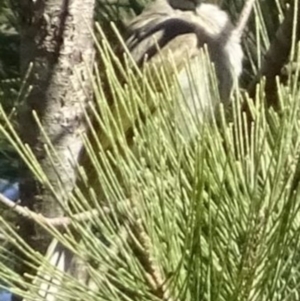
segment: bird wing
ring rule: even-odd
[[[190,33],[177,36],[171,40],[154,56],[144,66],[154,68],[156,71],[161,65],[164,73],[168,75],[175,74],[176,81],[172,84],[176,85],[176,96],[173,100],[174,114],[175,122],[183,135],[187,137],[193,136],[205,118],[211,118],[216,104],[220,102],[220,98],[218,92],[218,86],[214,72],[213,65],[206,51],[203,47],[205,43],[204,39],[200,41],[196,34]]]
[[[213,26],[206,28],[207,16],[198,16],[191,12],[186,12],[175,15],[170,15],[150,20],[142,26],[135,32],[131,31],[132,35],[128,40],[127,44],[133,58],[138,66],[143,66],[152,73],[157,90],[163,90],[165,83],[160,84],[161,76],[158,70],[162,67],[164,73],[167,73],[167,79],[169,74],[176,74],[177,89],[178,93],[174,102],[174,106],[175,122],[182,128],[186,129],[185,134],[191,136],[189,132],[191,127],[190,123],[194,120],[198,125],[205,116],[211,116],[215,105],[219,100],[215,83],[215,78],[210,71],[212,71],[212,66],[203,50],[203,46],[206,44],[211,48],[215,48],[216,52],[218,47],[220,47],[220,41],[216,35],[217,29]]]
[[[177,102],[180,103],[183,98],[192,112],[193,110],[193,116],[197,116],[201,119],[203,115],[206,111],[211,113],[215,102],[219,102],[219,99],[215,100],[211,93],[215,86],[210,73],[211,67],[207,62],[208,60],[201,54],[203,45],[207,44],[210,56],[215,63],[220,86],[220,93],[225,99],[231,90],[232,82],[232,78],[230,69],[228,65],[228,54],[223,51],[231,36],[232,26],[226,13],[216,6],[208,4],[203,4],[195,11],[185,11],[175,10],[166,6],[159,10],[154,6],[144,12],[130,23],[128,29],[129,34],[126,43],[129,51],[133,59],[139,67],[146,67],[154,76],[154,82],[156,90],[163,91],[165,85],[160,85],[160,76],[158,71],[159,67],[163,67],[163,71],[173,75],[177,71],[177,82],[182,93]],[[119,114],[122,118],[122,127],[125,132],[132,125],[132,121],[125,117],[124,109],[120,108],[119,104],[113,104],[112,111],[121,110]],[[146,104],[150,111],[156,110],[153,103]],[[148,101],[146,96],[144,102]]]
[[[159,52],[165,54],[171,50],[174,54],[176,56],[181,53],[185,49],[186,50],[186,45],[192,46],[192,52],[203,46],[208,40],[206,35],[200,32],[201,28],[196,26],[197,24],[186,19],[184,19],[179,16],[168,16],[156,16],[156,18],[149,19],[148,22],[142,21],[144,25],[141,27],[137,27],[136,30],[130,29],[131,35],[126,42],[128,48],[133,58],[138,65],[142,66],[145,60],[151,60]]]

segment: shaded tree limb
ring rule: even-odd
[[[266,88],[265,90],[268,104],[271,105],[276,104],[277,100],[276,94],[276,76],[279,76],[283,67],[288,60],[291,50],[293,39],[293,34],[294,18],[297,18],[295,36],[296,41],[298,41],[300,37],[300,11],[295,2],[289,9],[284,20],[278,29],[274,38],[267,52],[263,61],[262,66],[258,74],[250,84],[247,89],[251,97],[255,97],[256,87],[262,77],[266,77]]]

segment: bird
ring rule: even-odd
[[[216,106],[220,103],[228,104],[232,100],[230,96],[242,71],[243,52],[241,45],[241,36],[255,0],[246,0],[245,4],[237,25],[233,25],[227,13],[215,4],[207,3],[202,0],[154,0],[145,7],[141,14],[129,21],[124,39],[116,48],[117,58],[122,59],[122,53],[128,53],[139,69],[154,65],[158,66],[175,65],[177,70],[176,75],[180,92],[174,101],[172,116],[174,125],[184,139],[178,140],[189,142],[199,131],[199,127],[206,119],[206,115],[210,119],[215,113]],[[114,98],[114,93],[110,89],[109,80],[103,79],[103,90],[107,100],[109,115],[112,119],[117,117],[118,123],[113,122],[108,118],[104,119],[106,123],[100,124],[97,118],[92,119],[93,131],[88,131],[87,138],[91,143],[91,149],[95,149],[95,154],[99,152],[98,144],[93,137],[93,133],[97,133],[102,152],[121,149],[127,144],[134,154],[138,153],[139,148],[136,144],[134,128],[140,128],[135,126],[135,120],[146,122],[149,116],[128,116],[126,105],[130,106]],[[79,162],[89,174],[88,184],[83,181],[83,192],[86,185],[91,186],[94,181],[98,181],[97,173],[89,155],[83,147]],[[205,44],[211,61],[214,65],[218,86],[218,95],[211,93],[214,87],[210,80],[209,67],[203,53]],[[123,76],[120,80],[120,86],[127,82]],[[140,114],[140,110],[132,110],[131,114]],[[150,108],[151,115],[155,116],[155,109]],[[154,146],[155,137],[150,141]],[[103,108],[99,108],[101,118]],[[78,182],[82,182],[80,176]],[[119,131],[122,135],[115,133]]]
[[[243,52],[241,45],[241,33],[235,29],[227,13],[215,4],[204,3],[203,0],[157,0],[147,5],[140,15],[131,20],[127,27],[127,37],[125,43],[131,56],[139,68],[151,64],[162,65],[172,61],[177,68],[177,80],[181,92],[175,104],[175,122],[178,128],[182,128],[182,133],[188,137],[192,136],[190,132],[190,118],[195,119],[199,123],[205,120],[206,116],[211,117],[214,113],[216,105],[221,102],[227,104],[230,100],[231,93],[242,71]],[[212,95],[212,85],[208,84],[210,76],[209,69],[203,55],[203,47],[206,46],[209,57],[214,66],[218,85],[219,96]],[[190,112],[187,116],[183,111]]]

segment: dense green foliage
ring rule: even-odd
[[[30,300],[38,300],[40,283],[47,281],[60,288],[55,300],[277,300],[299,300],[300,267],[299,262],[299,151],[300,139],[299,68],[290,73],[285,84],[278,85],[279,104],[276,110],[266,105],[263,82],[258,89],[255,103],[242,91],[235,91],[232,107],[225,109],[221,107],[218,119],[199,127],[191,122],[191,127],[197,128],[199,135],[187,143],[173,124],[170,110],[174,96],[179,92],[168,83],[173,80],[165,75],[161,76],[165,91],[158,93],[153,85],[153,78],[134,74],[125,68],[129,85],[122,87],[111,65],[115,58],[108,43],[100,31],[97,47],[105,65],[96,70],[93,84],[96,101],[102,112],[102,118],[95,113],[99,127],[112,145],[109,151],[104,150],[100,134],[95,132],[96,151],[91,149],[88,140],[86,146],[96,171],[96,186],[90,187],[87,181],[88,195],[77,186],[70,200],[70,208],[66,208],[66,216],[72,216],[72,226],[63,234],[37,216],[31,217],[55,238],[52,244],[61,243],[76,255],[85,267],[86,280],[76,279],[51,267],[45,258],[27,246],[16,234],[13,222],[0,216],[0,232],[6,243],[0,246],[0,277],[18,293]],[[263,55],[268,48],[281,18],[281,10],[271,1],[263,1],[257,7],[243,45],[247,54],[242,86],[247,86],[259,69]],[[36,159],[18,140],[13,129],[8,129],[8,119],[0,112],[0,131],[22,156],[40,182],[51,188]],[[6,251],[11,245],[32,259],[40,274],[19,276],[11,268],[11,262],[18,264],[20,258],[15,258]],[[130,14],[126,3],[119,2],[119,7],[108,6],[98,14],[105,33],[112,32],[105,20],[120,20],[119,13]],[[147,121],[139,120],[133,127],[135,148],[128,146],[122,118],[126,114],[128,120],[134,119],[138,107],[147,117]],[[101,81],[105,69],[116,105],[113,115]],[[229,8],[236,20],[241,1],[228,0],[224,5]],[[81,220],[73,217],[82,211],[93,212],[92,218]],[[148,114],[148,102],[157,104],[157,114]],[[252,123],[241,110],[242,105],[248,107]],[[141,6],[134,1],[129,3],[137,13]],[[78,169],[84,183],[87,171]],[[100,186],[104,189],[100,196],[96,189]],[[33,279],[31,284],[23,281]]]

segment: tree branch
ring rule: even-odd
[[[255,95],[256,85],[262,77],[266,77],[266,91],[267,95],[276,93],[276,76],[280,75],[282,69],[285,64],[288,60],[291,49],[293,34],[294,18],[297,17],[297,26],[295,34],[296,40],[297,42],[300,37],[300,29],[299,31],[300,23],[300,9],[297,10],[297,15],[295,16],[295,3],[294,7],[289,9],[286,16],[284,20],[278,29],[276,33],[275,37],[268,50],[265,56],[261,69],[259,73],[250,84],[248,88],[249,95],[252,97]],[[270,99],[269,104],[273,104],[274,101],[273,98],[267,97]]]
[[[85,221],[90,219],[93,217],[99,216],[99,211],[95,209],[88,211],[76,214],[69,217],[64,217],[48,218],[42,215],[43,214],[38,214],[32,211],[26,207],[21,206],[12,201],[0,193],[0,203],[1,203],[12,210],[19,215],[28,219],[38,222],[47,226],[58,227],[62,227],[66,228],[74,221]],[[103,207],[104,213],[111,213],[111,210],[107,207]]]

